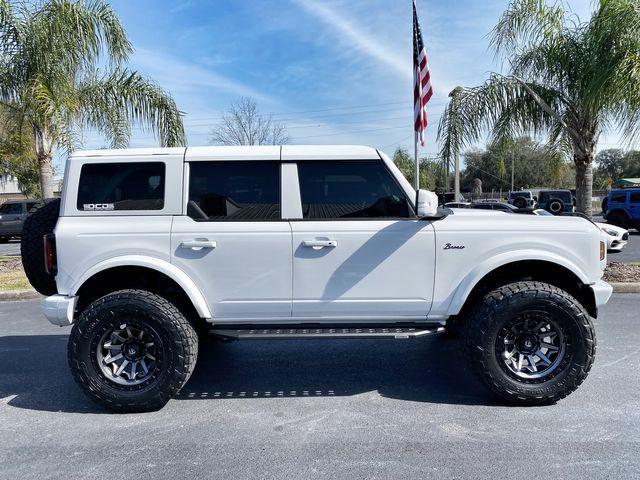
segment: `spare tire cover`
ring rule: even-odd
[[[34,289],[43,295],[53,295],[57,293],[57,289],[54,276],[47,273],[45,267],[43,237],[53,232],[60,214],[60,198],[44,200],[31,209],[24,223],[21,238],[21,258],[26,276]]]
[[[564,211],[564,202],[560,199],[554,199],[556,198],[549,200],[548,207],[550,212],[556,214],[558,214]]]

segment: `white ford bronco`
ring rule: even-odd
[[[27,218],[22,238],[23,263],[31,283],[44,295],[43,314],[55,325],[73,325],[68,344],[68,361],[75,380],[90,398],[115,411],[158,410],[186,384],[195,366],[200,335],[216,335],[227,339],[414,338],[441,332],[462,337],[469,365],[494,394],[503,400],[523,404],[547,404],[563,398],[578,387],[591,369],[596,347],[593,320],[613,290],[601,279],[606,262],[604,234],[589,220],[574,216],[550,218],[493,211],[438,209],[436,195],[425,190],[415,191],[388,157],[374,148],[351,146],[270,146],[262,147],[211,147],[88,151],[75,153],[67,160],[62,198],[41,203]]]

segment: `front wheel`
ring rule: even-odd
[[[485,385],[500,398],[509,402],[528,405],[552,404],[573,392],[586,378],[594,360],[596,345],[595,331],[589,314],[579,302],[568,293],[554,286],[543,283],[526,281],[503,286],[485,295],[476,307],[468,321],[465,342],[465,354],[471,367]]]
[[[187,382],[195,366],[198,350],[198,337],[193,327],[181,312],[169,301],[155,294],[140,290],[123,290],[106,295],[94,302],[80,315],[70,335],[68,347],[68,360],[74,379],[91,399],[111,410],[125,412],[136,412],[157,410],[165,405]]]

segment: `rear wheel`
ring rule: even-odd
[[[552,285],[536,282],[518,282],[501,287],[487,294],[479,303],[471,315],[465,335],[465,354],[472,369],[489,389],[500,398],[509,402],[530,405],[553,403],[574,391],[585,379],[593,363],[596,345],[595,333],[590,316],[579,302],[566,292]]]
[[[105,296],[91,304],[80,316],[71,332],[68,348],[68,360],[75,380],[91,399],[111,410],[123,412],[136,412],[157,410],[165,405],[187,382],[195,366],[198,350],[198,337],[192,325],[178,309],[166,299],[150,292],[139,290],[123,290]]]

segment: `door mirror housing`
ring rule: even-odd
[[[428,190],[420,189],[417,193],[416,208],[416,212],[418,217],[432,217],[437,215],[438,202],[438,198],[436,194]]]

